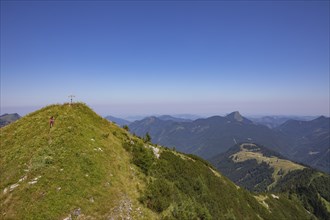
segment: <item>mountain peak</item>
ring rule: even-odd
[[[21,116],[16,113],[10,114],[6,114],[8,113],[1,115],[0,118],[0,127],[2,127],[11,123],[19,119]]]
[[[244,119],[240,113],[238,112],[240,111],[235,111],[231,113],[226,116],[228,119],[234,120],[240,122],[242,122]]]
[[[322,115],[323,116],[320,116],[313,120],[316,121],[321,121],[327,119],[327,117],[326,117]]]

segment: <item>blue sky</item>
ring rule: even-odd
[[[118,116],[149,114],[173,114],[188,113],[204,115],[221,115],[238,109],[244,115],[270,114],[291,115],[329,115],[329,1],[139,1],[1,1],[1,114],[11,111],[23,114],[49,104],[67,102],[69,94],[74,94],[77,100],[86,103],[102,115],[112,114]]]

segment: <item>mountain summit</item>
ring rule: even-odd
[[[243,117],[241,115],[238,111],[235,111],[231,113],[226,116],[228,119],[235,120],[240,122],[243,121]]]
[[[270,195],[253,195],[236,185],[218,172],[208,163],[196,156],[184,154],[154,145],[131,134],[96,114],[84,104],[51,105],[32,113],[1,129],[0,174],[0,215],[2,219],[259,219],[308,219],[313,218],[313,214],[308,214],[299,202],[290,199],[285,195],[279,194],[274,197]],[[50,128],[49,119],[52,115],[55,119],[54,127]]]
[[[20,118],[22,117],[16,113],[12,113],[14,114],[4,114],[0,116],[0,127],[2,127],[11,123],[19,119]]]
[[[240,111],[235,111],[231,113],[226,116],[224,116],[232,122],[250,123],[251,123],[253,122],[248,119],[242,116],[239,112]]]

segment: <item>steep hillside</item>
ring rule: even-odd
[[[284,135],[289,139],[290,146],[285,153],[292,159],[296,161],[302,162],[325,172],[330,173],[330,118],[322,116],[318,118],[310,121],[304,121],[290,120],[285,123],[276,129]]]
[[[0,176],[0,215],[2,219],[189,219],[307,219],[314,218],[313,214],[308,214],[298,201],[280,193],[275,198],[270,195],[260,196],[254,196],[245,190],[239,187],[217,172],[206,162],[195,156],[186,155],[168,149],[155,146],[129,134],[123,129],[110,123],[96,114],[84,104],[65,104],[49,106],[26,116],[14,123],[1,129]],[[55,124],[51,129],[48,123],[49,116],[55,116]]]
[[[243,143],[234,146],[224,153],[212,158],[212,162],[224,175],[228,177],[237,184],[253,192],[278,192],[285,193],[297,197],[308,210],[313,213],[321,219],[327,219],[330,215],[330,209],[326,210],[330,200],[330,176],[324,173],[319,172],[288,160],[279,154],[270,150],[262,146],[250,143]]]
[[[2,127],[11,123],[17,120],[21,117],[19,114],[15,113],[11,114],[4,114],[0,116],[0,127]]]
[[[0,186],[1,215],[6,219],[62,219],[70,216],[75,217],[103,219],[119,215],[137,218],[141,215],[151,218],[155,215],[139,203],[138,199],[140,195],[136,187],[138,185],[146,185],[134,173],[134,168],[130,162],[130,155],[122,148],[122,140],[128,137],[121,129],[97,115],[82,103],[71,105],[57,105],[49,106],[20,119],[15,123],[1,129]],[[50,129],[48,121],[50,116],[55,116],[55,126]]]
[[[227,150],[235,143],[243,142],[249,140],[266,145],[279,151],[283,151],[288,146],[284,136],[280,133],[272,130],[262,125],[256,125],[251,121],[243,117],[237,112],[233,112],[225,117],[215,116],[209,118],[196,120],[192,122],[176,122],[157,120],[157,118],[150,118],[134,122],[129,126],[132,133],[143,136],[148,132],[151,136],[154,142],[165,146],[173,147],[182,152],[195,154],[207,159]]]

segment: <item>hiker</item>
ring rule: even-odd
[[[52,128],[54,124],[54,120],[55,120],[53,116],[51,116],[50,119],[49,124],[50,122],[50,128]]]

